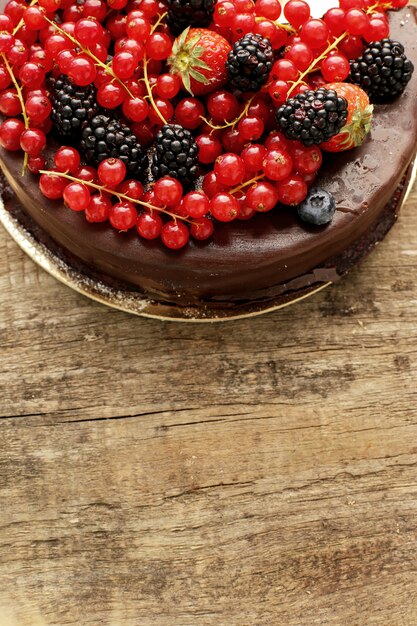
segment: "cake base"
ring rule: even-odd
[[[168,321],[195,322],[216,322],[250,317],[274,311],[298,302],[322,290],[338,280],[363,259],[385,236],[395,222],[399,212],[413,186],[417,173],[417,159],[408,169],[401,183],[370,229],[343,253],[307,274],[300,277],[283,286],[283,292],[277,296],[263,298],[256,301],[232,302],[229,307],[222,303],[218,305],[213,301],[198,307],[167,303],[162,300],[152,299],[140,291],[103,276],[92,270],[60,247],[34,223],[21,206],[11,190],[6,188],[0,201],[0,221],[6,230],[26,254],[53,277],[80,293],[107,306],[136,315]]]

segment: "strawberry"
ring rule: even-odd
[[[325,88],[335,90],[340,97],[344,97],[348,103],[348,116],[346,124],[337,135],[333,136],[330,140],[321,144],[320,148],[329,152],[340,152],[354,148],[362,144],[366,136],[370,132],[373,115],[373,107],[370,103],[368,95],[359,87],[353,84],[338,82],[324,85]]]
[[[231,48],[229,42],[221,35],[213,31],[202,28],[187,28],[174,42],[171,57],[167,60],[171,68],[171,73],[180,75],[185,89],[193,95],[204,95],[210,93],[225,84],[227,78],[226,61]]]

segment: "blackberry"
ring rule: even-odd
[[[215,0],[168,0],[168,7],[167,24],[172,34],[176,36],[183,32],[188,26],[197,27],[206,27],[210,25],[214,12]]]
[[[249,33],[236,42],[229,54],[226,64],[229,81],[232,87],[242,92],[257,91],[267,82],[272,66],[274,59],[273,49],[269,41],[258,34]]]
[[[191,133],[180,125],[176,124],[168,124],[163,127],[156,136],[155,149],[152,166],[152,173],[155,180],[167,175],[177,179],[187,188],[191,187],[198,176],[199,172],[198,163],[198,147]]]
[[[414,66],[404,53],[404,48],[401,43],[387,38],[380,41],[370,43],[361,56],[356,60],[350,62],[350,81],[358,85],[367,92],[373,102],[378,102],[394,98],[403,92],[413,73]]]
[[[301,141],[305,146],[318,145],[328,140],[333,136],[337,134],[346,123],[348,115],[348,104],[346,99],[338,96],[334,90],[321,87],[317,91],[309,90],[288,99],[286,103],[277,110],[276,117],[278,127],[288,139]]]
[[[83,124],[81,136],[80,148],[87,162],[96,167],[106,158],[118,158],[124,162],[126,166],[128,176],[142,179],[145,177],[148,165],[148,160],[147,155],[135,136],[129,128],[118,120],[107,115],[103,114],[99,114]]]
[[[95,89],[93,85],[89,85],[85,87],[77,86],[72,82],[68,76],[61,74],[54,82],[51,92],[52,113],[51,116],[52,122],[59,135],[66,137],[77,136],[80,132],[82,124],[93,117],[97,112],[98,108],[95,97]]]

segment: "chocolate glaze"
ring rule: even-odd
[[[217,225],[213,239],[204,243],[191,242],[185,249],[176,252],[168,250],[159,242],[145,242],[135,232],[119,233],[107,224],[93,225],[86,222],[83,214],[75,213],[63,206],[62,202],[45,200],[38,188],[38,177],[29,174],[21,178],[22,154],[0,151],[0,164],[10,184],[29,214],[56,242],[86,263],[107,275],[133,285],[167,300],[184,304],[202,301],[230,302],[262,297],[266,294],[282,293],[301,276],[314,276],[314,270],[336,256],[342,254],[372,226],[394,193],[416,151],[417,133],[417,71],[403,95],[392,104],[376,105],[373,128],[370,137],[360,148],[337,155],[328,155],[317,183],[335,195],[338,209],[332,223],[326,228],[309,227],[300,223],[292,209],[278,207],[272,212],[257,216],[249,221]],[[412,6],[390,15],[392,37],[401,41],[413,63],[417,66],[417,10]]]

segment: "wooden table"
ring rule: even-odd
[[[256,319],[216,325],[185,325],[135,318],[90,302],[52,279],[29,260],[0,227],[0,622],[3,626],[414,626],[417,622],[417,192],[415,188],[398,224],[370,258],[338,285],[288,309]]]

